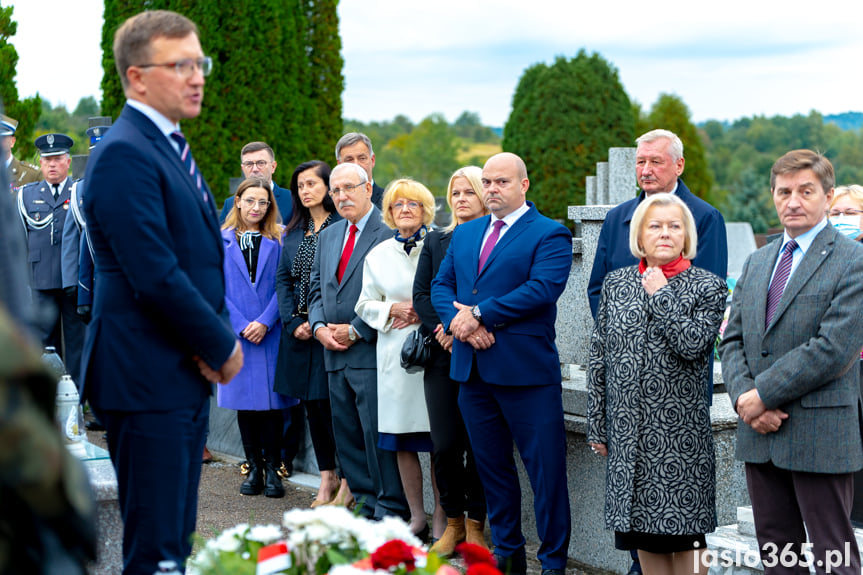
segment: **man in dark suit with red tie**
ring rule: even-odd
[[[861,436],[861,405],[858,368],[863,331],[860,309],[863,298],[863,246],[836,231],[825,216],[833,195],[834,171],[828,159],[810,150],[793,150],[777,160],[771,171],[770,186],[776,211],[784,227],[783,237],[749,255],[735,288],[729,320],[720,348],[723,375],[732,403],[740,417],[737,430],[736,458],[744,461],[755,526],[765,574],[810,573],[807,564],[813,564],[816,573],[860,574],[860,555],[849,516],[853,501],[853,473],[863,468],[863,440]]]
[[[123,547],[124,575],[151,575],[158,570],[158,562],[167,559],[182,564],[191,551],[190,537],[195,529],[198,490],[212,382],[228,383],[242,366],[242,351],[226,317],[223,252],[214,200],[195,163],[192,151],[179,129],[179,120],[195,118],[201,111],[204,81],[213,63],[203,54],[194,22],[171,11],[147,11],[128,19],[115,33],[114,58],[128,100],[119,118],[89,159],[86,175],[88,186],[84,207],[98,274],[92,318],[84,350],[85,396],[106,428],[110,455],[118,480],[120,510],[124,524]]]
[[[444,325],[454,336],[450,377],[460,382],[459,403],[486,495],[489,521],[499,567],[513,574],[526,573],[525,541],[521,529],[521,493],[512,449],[514,440],[533,487],[537,530],[541,543],[538,554],[545,575],[561,575],[566,565],[571,526],[565,463],[566,453],[560,363],[555,341],[556,304],[567,283],[572,261],[571,235],[565,227],[540,214],[532,203],[525,201],[529,185],[525,163],[515,154],[501,153],[487,160],[482,173],[483,199],[492,214],[460,225],[454,230],[448,251],[432,284],[432,302]]]

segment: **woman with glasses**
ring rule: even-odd
[[[857,185],[850,185],[846,186],[839,186],[834,189],[834,194],[828,212],[830,223],[841,233],[852,239],[859,241],[863,240],[862,228],[863,230],[863,186]]]
[[[408,335],[419,328],[420,321],[412,305],[413,281],[428,226],[433,220],[435,209],[434,197],[423,184],[409,179],[398,179],[387,187],[382,202],[383,222],[394,230],[394,237],[375,246],[367,255],[364,262],[362,290],[355,307],[356,314],[372,328],[378,331],[376,350],[378,393],[378,410],[379,448],[397,452],[398,468],[411,515],[410,528],[422,539],[428,538],[429,530],[423,504],[423,481],[418,452],[430,452],[432,447],[428,414],[424,394],[422,372],[409,374],[400,366],[400,352]]]
[[[290,397],[298,398],[305,408],[310,434],[321,479],[319,489],[311,507],[327,504],[352,506],[353,497],[345,479],[337,476],[336,456],[327,375],[324,367],[323,346],[313,337],[308,320],[308,305],[310,276],[319,234],[340,217],[328,192],[331,167],[322,161],[310,161],[299,165],[293,172],[290,184],[294,215],[286,226],[281,258],[277,272],[276,287],[282,324],[282,337],[276,370],[275,391]]]
[[[242,495],[257,495],[262,492],[268,497],[284,497],[284,488],[277,472],[280,461],[280,448],[283,426],[283,409],[297,404],[297,400],[274,392],[273,386],[281,329],[275,288],[277,267],[280,259],[282,230],[272,190],[263,178],[248,178],[240,184],[234,197],[234,208],[228,215],[222,229],[225,253],[224,264],[226,303],[234,333],[241,339],[244,358],[243,368],[229,385],[219,386],[217,398],[219,407],[237,410],[238,424],[249,470],[240,490]]]

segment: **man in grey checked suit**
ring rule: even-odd
[[[315,337],[325,348],[324,357],[328,378],[336,447],[342,471],[357,502],[362,503],[361,514],[367,517],[379,519],[386,515],[409,517],[396,462],[396,453],[378,448],[378,430],[376,362],[376,332],[355,314],[354,308],[361,291],[364,259],[369,251],[380,242],[393,236],[392,231],[383,224],[380,210],[371,203],[372,186],[364,169],[355,163],[343,163],[333,169],[330,178],[330,192],[339,213],[344,219],[329,226],[320,234],[310,280],[309,322]],[[342,258],[346,258],[346,266],[340,266]]]
[[[739,417],[735,457],[746,462],[746,476],[765,573],[810,573],[806,565],[813,562],[817,573],[861,573],[858,549],[849,518],[853,497],[853,472],[863,468],[863,447],[861,443],[859,360],[863,337],[863,246],[836,232],[824,217],[833,194],[834,172],[829,160],[808,150],[793,150],[777,160],[771,171],[770,186],[777,213],[785,229],[782,240],[773,242],[750,255],[735,289],[729,322],[720,348],[723,376]]]

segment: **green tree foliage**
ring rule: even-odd
[[[35,156],[35,151],[33,131],[40,112],[41,100],[39,96],[19,100],[17,86],[15,80],[18,57],[15,47],[8,40],[17,33],[17,22],[13,20],[13,7],[0,7],[0,101],[7,115],[14,118],[19,122],[16,132],[15,154],[20,158],[29,159]]]
[[[679,136],[684,146],[685,170],[682,177],[691,191],[696,195],[709,202],[714,203],[715,198],[711,197],[713,186],[713,177],[706,157],[702,139],[696,127],[690,120],[691,115],[688,108],[681,98],[675,95],[662,94],[651,108],[650,112],[643,122],[639,122],[638,136],[653,129],[668,129]]]
[[[769,228],[778,225],[778,218],[774,209],[770,194],[764,192],[765,187],[765,179],[769,181],[769,177],[756,173],[750,166],[740,173],[738,188],[730,191],[734,201],[728,203],[724,215],[726,221],[735,222],[750,222],[754,233],[760,234],[767,233]]]
[[[282,180],[301,162],[315,158],[330,160],[334,144],[342,134],[341,97],[343,86],[341,44],[338,32],[337,0],[264,0],[216,3],[191,0],[105,0],[103,36],[103,114],[117,118],[125,101],[113,59],[112,44],[115,31],[127,18],[145,9],[168,9],[184,14],[199,26],[203,51],[214,59],[214,72],[206,79],[205,102],[198,120],[183,122],[183,130],[191,143],[197,160],[217,199],[228,195],[228,178],[240,175],[239,151],[246,142],[260,140],[269,142],[282,166]]]
[[[94,98],[91,96],[80,99],[74,111],[70,114],[65,106],[61,105],[54,107],[46,100],[41,100],[41,112],[32,139],[47,133],[62,133],[71,137],[75,143],[70,153],[84,155],[89,154],[89,140],[86,131],[89,126],[89,117],[99,116],[99,107]],[[80,177],[84,174],[72,174],[76,177]]]
[[[504,128],[503,149],[521,156],[527,165],[531,182],[530,198],[544,214],[556,218],[565,219],[568,205],[585,203],[585,177],[594,173],[596,163],[607,159],[609,147],[630,146],[634,136],[635,122],[630,101],[619,79],[617,70],[597,53],[589,55],[582,49],[573,59],[558,57],[552,65],[536,64],[526,69],[519,82],[512,100],[512,112]]]
[[[392,177],[407,176],[421,182],[437,195],[444,195],[451,175],[459,166],[456,157],[459,148],[455,131],[440,114],[433,114],[426,118],[409,133],[398,136],[387,144],[386,149],[391,162],[387,166],[392,172]]]
[[[497,143],[500,139],[491,128],[482,124],[478,113],[474,112],[465,111],[453,122],[453,127],[458,137],[471,142],[488,143]]]

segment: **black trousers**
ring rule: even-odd
[[[246,457],[259,462],[262,457],[278,465],[281,459],[280,452],[284,422],[282,410],[253,411],[249,410],[237,410],[237,421]]]
[[[449,378],[450,354],[435,346],[431,360],[424,373],[424,388],[433,444],[432,459],[442,507],[448,518],[461,517],[466,511],[469,518],[484,521],[486,517],[486,500],[460,409],[458,405],[459,383]]]
[[[43,346],[54,346],[57,352],[63,359],[67,372],[74,380],[80,393],[82,381],[80,370],[86,326],[77,314],[77,300],[66,294],[63,289],[52,289],[50,290],[32,290],[34,313],[34,329]]]
[[[331,408],[329,399],[303,401],[299,404],[305,408],[312,443],[314,448],[317,464],[320,471],[337,469],[335,443]]]

